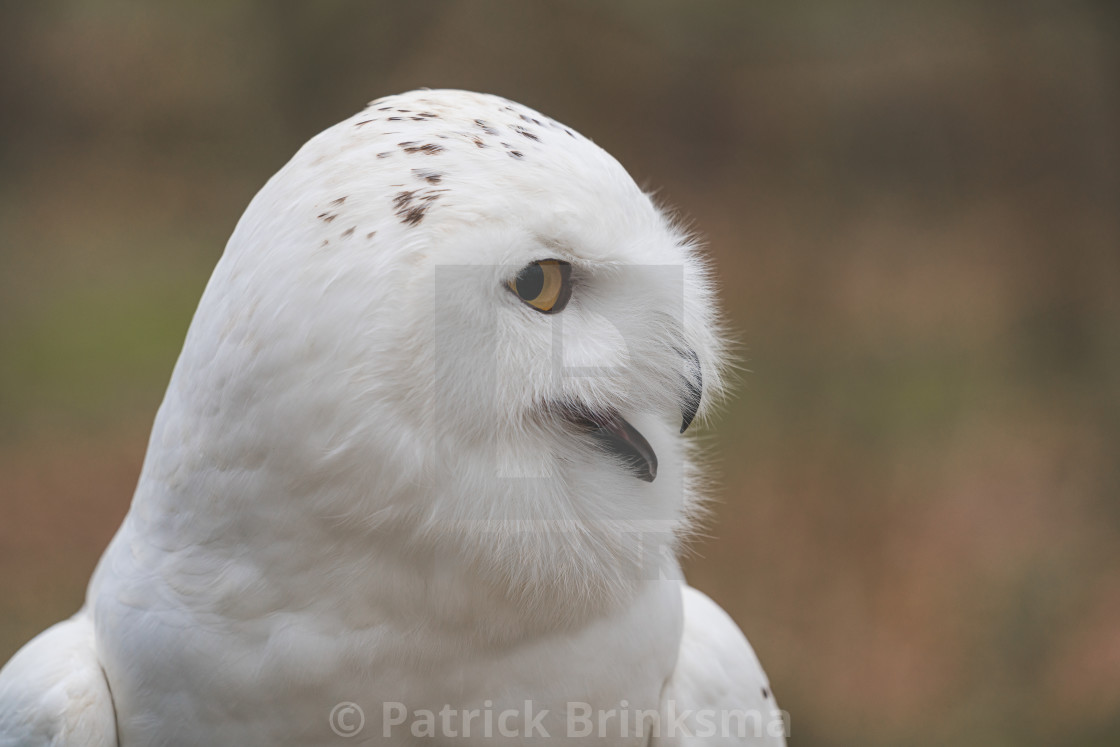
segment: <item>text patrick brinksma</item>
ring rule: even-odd
[[[522,708],[496,709],[491,700],[485,700],[482,708],[464,709],[446,705],[439,709],[410,709],[402,702],[386,702],[382,703],[381,732],[384,738],[411,736],[417,738],[549,738],[558,730],[564,732],[555,736],[582,738],[635,737],[639,736],[712,738],[717,737],[736,737],[789,736],[789,713],[776,709],[765,712],[754,709],[679,709],[673,701],[667,701],[662,709],[631,709],[627,701],[621,701],[618,708],[597,709],[584,702],[566,702],[559,722],[549,708],[539,708],[530,700],[524,701]],[[355,703],[341,703],[331,713],[331,726],[335,733],[345,737],[357,736],[365,727],[365,713]]]

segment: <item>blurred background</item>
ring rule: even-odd
[[[795,745],[1120,745],[1120,5],[1106,2],[740,2],[729,0],[314,2],[247,0],[188,3],[44,0],[0,6],[0,659],[80,605],[88,575],[130,502],[151,422],[197,300],[235,222],[254,192],[307,138],[382,95],[418,87],[461,87],[497,93],[539,109],[595,139],[708,237],[747,372],[728,411],[706,434],[723,465],[715,522],[689,562],[689,576],[727,608],[751,638],[791,719]]]

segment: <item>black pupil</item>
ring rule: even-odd
[[[533,263],[524,268],[517,277],[515,282],[518,295],[522,298],[528,300],[536,299],[540,294],[543,289],[545,279],[543,269],[538,263]]]

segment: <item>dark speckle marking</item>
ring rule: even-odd
[[[415,145],[418,143],[415,141],[406,141],[398,143],[398,147],[407,148]]]
[[[392,151],[388,151],[384,152],[376,153],[376,157],[380,159],[386,158],[392,155]]]
[[[419,224],[423,219],[426,209],[426,205],[418,205],[397,212],[403,223],[414,226]]]
[[[437,184],[441,182],[443,177],[442,173],[436,171],[421,169],[413,169],[412,172],[415,176],[432,184]]]
[[[324,212],[316,216],[320,219],[327,223],[329,223],[334,220],[337,216],[337,214],[328,212]]]
[[[519,134],[534,141],[539,141],[539,137],[527,128],[519,125],[513,125],[512,129]]]
[[[352,226],[341,234],[342,238],[347,238],[353,235],[354,231],[355,233],[356,226]]]
[[[444,146],[434,143],[423,144],[418,146],[414,145],[408,147],[404,147],[404,152],[411,154],[422,153],[428,155],[433,155],[444,150]]]
[[[472,136],[472,142],[479,148],[486,148],[487,146],[484,141],[480,138],[476,136]]]
[[[484,120],[480,119],[475,119],[474,122],[476,125],[486,133],[490,135],[498,135],[498,130]]]
[[[376,235],[376,231],[372,231],[366,234],[366,240],[371,239]]]
[[[507,154],[513,158],[518,159],[522,158],[524,154],[521,152],[513,148],[513,146],[506,142],[501,142],[501,145],[507,150]]]
[[[769,690],[764,686],[761,689],[761,694],[764,699],[768,699],[770,696]]]
[[[342,196],[344,197],[337,198],[329,203],[332,206],[339,206],[345,203],[348,196]]]
[[[368,119],[355,123],[355,128],[359,128],[363,126],[372,122],[376,121],[376,119]]]
[[[329,240],[323,240],[320,246],[323,247],[325,247],[329,245]]]
[[[406,118],[402,117],[392,116],[394,117],[388,117],[388,121],[402,121]]]
[[[419,224],[423,219],[427,210],[433,202],[437,200],[445,190],[431,190],[422,193],[417,190],[405,190],[397,194],[392,201],[396,216],[405,224],[414,226]]]
[[[391,106],[385,106],[377,108],[380,111],[388,111],[393,109],[393,107]]]

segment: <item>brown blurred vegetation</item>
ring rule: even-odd
[[[1120,744],[1120,12],[1109,2],[845,2],[755,3],[714,0],[315,2],[247,0],[189,3],[48,0],[0,8],[0,662],[37,631],[78,608],[89,572],[129,504],[150,424],[193,309],[227,235],[252,194],[308,137],[383,94],[424,86],[490,90],[543,110],[597,140],[708,236],[747,369],[736,399],[708,436],[724,470],[715,524],[690,563],[690,577],[724,604],[753,639],[801,745]]]

